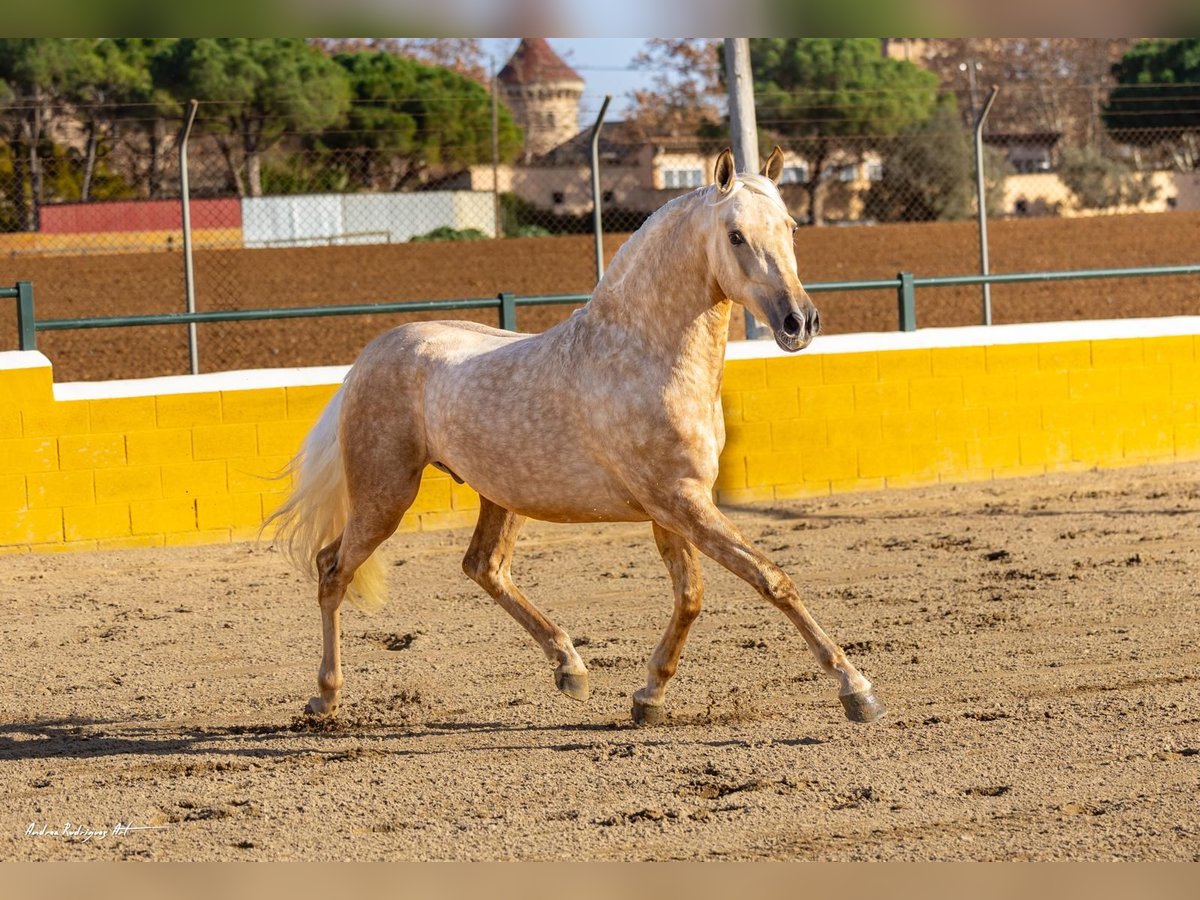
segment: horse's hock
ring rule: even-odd
[[[730,505],[836,493],[1200,458],[1200,317],[921,330],[909,334],[825,336],[794,357],[755,341],[730,344],[722,392],[727,434],[717,486],[719,503]],[[148,546],[251,540],[290,485],[275,477],[297,448],[346,369],[271,370],[100,383],[53,384],[51,362],[39,352],[0,352],[0,552]],[[473,525],[479,498],[443,472],[429,469],[402,530],[423,530]]]

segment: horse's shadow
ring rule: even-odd
[[[491,721],[433,721],[411,726],[373,723],[319,723],[300,717],[289,723],[262,723],[209,726],[190,725],[160,726],[138,721],[70,717],[19,722],[0,726],[0,761],[17,760],[92,759],[121,756],[149,758],[187,757],[238,757],[256,759],[281,759],[307,757],[346,758],[348,753],[365,752],[393,757],[439,755],[444,753],[548,750],[562,752],[602,752],[632,746],[647,748],[668,746],[749,747],[750,742],[737,738],[699,738],[678,728],[642,729],[627,723],[516,724]],[[429,738],[465,734],[510,737],[505,742],[483,741],[477,746],[430,747]],[[824,743],[814,736],[773,741],[782,746],[804,746]],[[574,740],[537,740],[535,735],[577,737]],[[188,761],[178,763],[186,770]]]
[[[219,742],[245,732],[243,728],[160,727],[137,721],[68,717],[57,719],[32,720],[0,726],[0,760],[33,760],[48,761],[64,758],[82,759],[121,756],[161,757],[215,753],[259,757],[279,757],[293,755],[294,749],[273,746],[268,739],[235,746],[222,746]],[[287,733],[284,725],[279,733]]]
[[[811,525],[847,522],[862,524],[869,520],[881,522],[926,519],[928,514],[920,510],[865,514],[856,512],[832,513],[825,511],[815,514],[782,507],[724,503],[720,506],[724,511],[747,516],[757,516],[782,521],[805,522]],[[956,509],[938,510],[938,516],[943,518],[990,517],[1013,517],[1022,518],[1079,516],[1080,511],[1072,505],[1031,509],[1025,505],[1003,505],[980,508],[966,506]],[[1088,515],[1113,517],[1147,515],[1147,509],[1133,507],[1121,507],[1087,510]],[[1200,509],[1178,505],[1172,507],[1154,510],[1154,515],[1171,516],[1197,515]]]

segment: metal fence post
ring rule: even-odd
[[[606,95],[592,130],[590,146],[591,181],[593,204],[593,220],[595,255],[595,264],[597,283],[603,278],[604,269],[600,181],[599,170],[599,140],[602,123],[611,100],[611,95]]]
[[[500,303],[499,325],[501,329],[511,331],[517,331],[516,310],[516,298],[514,294],[507,292],[501,292],[498,296]]]
[[[198,107],[198,101],[192,98],[189,102],[187,117],[179,139],[179,153],[181,196],[181,222],[184,262],[185,294],[186,311],[190,314],[195,314],[195,299],[191,220],[190,219],[190,197],[188,159],[187,150],[189,137]],[[196,323],[188,322],[188,336],[190,367],[191,375],[199,374],[199,367]]]
[[[913,273],[909,272],[900,272],[897,276],[899,280],[898,296],[899,330],[910,332],[916,330],[915,281]]]
[[[998,87],[993,85],[983,109],[976,120],[974,130],[974,143],[976,172],[981,272],[986,277],[989,273],[986,195],[986,187],[984,173],[983,138],[983,130],[986,120],[998,93]],[[984,325],[992,325],[990,283],[984,282],[982,286],[982,319]]]
[[[18,296],[17,314],[19,335],[19,349],[23,351],[31,351],[36,349],[36,333],[33,288],[31,281],[18,281],[16,285]]]

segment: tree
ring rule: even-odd
[[[345,72],[353,98],[344,124],[320,137],[324,146],[351,154],[355,162],[352,177],[365,186],[393,190],[426,180],[431,171],[491,161],[491,98],[481,85],[449,69],[425,65],[412,59],[378,51],[338,54],[334,59]],[[520,131],[507,107],[498,109],[497,128],[500,161],[510,161],[518,155],[523,143]]]
[[[822,225],[825,187],[837,168],[860,161],[864,150],[929,118],[937,102],[937,77],[909,62],[884,58],[879,38],[773,38],[749,41],[759,127],[775,136],[779,141],[805,157],[808,164],[804,188],[808,194],[810,222]]]
[[[1200,167],[1200,37],[1174,40],[1155,40],[1139,42],[1112,68],[1117,84],[1110,93],[1102,115],[1108,132],[1119,142],[1159,152],[1163,159],[1181,171],[1190,171]]]
[[[114,136],[130,149],[128,165],[132,182],[141,184],[147,197],[159,197],[163,191],[164,159],[174,131],[171,127],[181,114],[181,102],[169,91],[170,73],[170,55],[177,38],[119,38],[112,40],[114,51],[122,56],[129,67],[148,76],[124,84],[116,93],[111,110]],[[139,171],[135,160],[146,159],[144,168]]]
[[[299,38],[200,38],[180,40],[169,49],[160,69],[172,94],[181,102],[194,98],[206,103],[196,121],[197,130],[212,134],[229,168],[231,179],[240,195],[262,196],[261,166],[263,154],[277,144],[286,133],[317,133],[340,121],[348,106],[349,88],[342,68]]]
[[[633,106],[627,120],[638,135],[644,139],[663,135],[682,136],[696,135],[705,126],[718,122],[720,118],[720,102],[723,92],[719,69],[718,41],[701,39],[678,39],[654,38],[647,41],[645,47],[634,60],[634,67],[655,72],[651,88],[632,92]]]
[[[152,93],[153,85],[150,70],[142,53],[136,52],[136,42],[147,39],[102,39],[91,43],[86,52],[80,51],[75,83],[68,88],[66,95],[75,117],[83,127],[85,142],[78,200],[86,202],[91,198],[98,160],[116,136],[131,106]]]
[[[384,52],[413,59],[426,65],[450,69],[480,84],[485,84],[489,79],[484,51],[478,38],[315,38],[310,42],[330,55],[368,51]]]
[[[49,146],[48,129],[88,76],[91,60],[90,42],[77,39],[49,38],[0,38],[0,137],[9,144],[13,171],[13,189],[10,199],[14,218],[24,230],[35,231],[38,227],[38,209],[47,197],[43,157]]]
[[[864,197],[863,216],[881,221],[925,221],[962,219],[973,215],[976,203],[976,189],[971,141],[963,126],[953,97],[947,97],[928,121],[909,128],[886,149],[882,177],[874,183]],[[1002,151],[994,151],[985,161],[985,196],[990,209],[997,209],[1003,202],[1003,176],[1008,167]]]
[[[946,38],[929,40],[922,55],[923,64],[939,76],[943,88],[955,92],[964,124],[972,125],[976,111],[982,106],[990,84],[1001,84],[1001,92],[989,116],[988,129],[994,132],[1052,131],[1062,134],[1064,143],[1076,145],[1094,143],[1099,136],[1099,101],[1112,81],[1111,66],[1134,41],[1127,39],[1070,38]]]
[[[1065,150],[1062,154],[1058,169],[1058,175],[1074,196],[1077,208],[1101,210],[1122,206],[1135,206],[1155,199],[1159,191],[1153,183],[1150,173],[1140,173],[1127,162],[1110,158],[1090,148]]]

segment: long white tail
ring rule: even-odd
[[[339,437],[339,416],[344,388],[339,387],[285,471],[295,476],[295,484],[289,499],[267,519],[263,528],[276,524],[273,545],[283,550],[299,568],[316,578],[316,554],[343,533],[349,514],[349,501]],[[386,596],[384,568],[373,553],[357,570],[347,591],[347,599],[355,606],[366,611],[375,611],[384,604]]]

